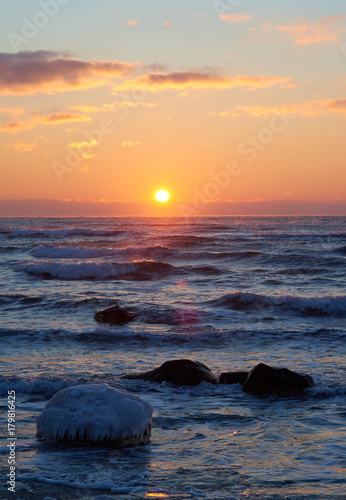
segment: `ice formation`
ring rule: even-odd
[[[112,387],[104,383],[82,385],[65,388],[56,393],[46,405],[36,420],[37,430],[37,436],[49,440],[74,444],[81,444],[118,447],[143,444],[149,443],[150,437],[153,408],[147,401],[133,394]]]

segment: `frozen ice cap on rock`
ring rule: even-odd
[[[153,408],[148,402],[136,395],[112,387],[104,383],[82,385],[65,388],[56,393],[53,397],[45,406],[43,410],[36,420],[37,430],[37,437],[64,443],[122,447],[149,443],[150,437]]]

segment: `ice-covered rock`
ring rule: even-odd
[[[67,443],[119,447],[145,444],[149,442],[150,438],[153,408],[147,401],[135,395],[122,390],[116,389],[104,383],[100,384],[81,385],[62,389],[48,402],[36,420],[37,430],[37,436],[45,439]]]

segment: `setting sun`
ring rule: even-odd
[[[164,190],[161,190],[157,192],[155,196],[156,200],[160,202],[167,202],[169,198],[169,194],[168,192]]]

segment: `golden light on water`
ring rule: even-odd
[[[148,492],[145,494],[145,498],[168,498],[168,495],[164,493],[160,493]]]
[[[157,192],[155,196],[156,200],[160,202],[167,202],[169,198],[169,194],[168,192],[164,190],[161,190]]]

